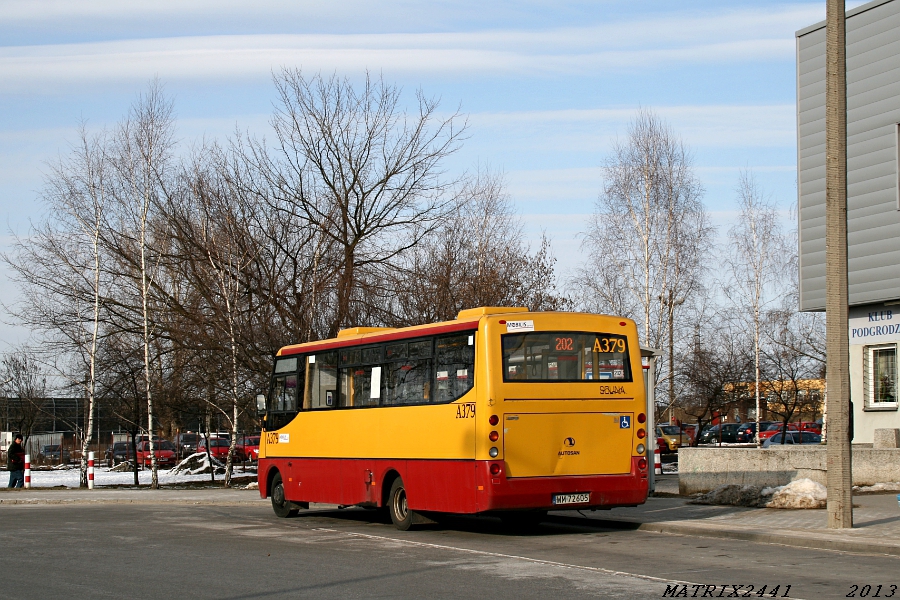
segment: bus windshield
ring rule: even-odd
[[[632,381],[627,343],[625,335],[562,331],[558,332],[534,332],[502,335],[503,371],[504,382],[522,381],[565,382],[607,380],[628,382]]]

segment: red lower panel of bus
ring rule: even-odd
[[[486,511],[534,508],[557,509],[566,507],[553,505],[554,494],[590,493],[590,503],[569,506],[573,508],[626,506],[643,503],[647,497],[648,482],[646,469],[640,469],[636,456],[632,461],[632,473],[615,475],[506,478],[502,461],[379,459],[323,459],[317,458],[259,459],[259,487],[261,498],[269,495],[269,483],[276,470],[281,474],[287,498],[292,501],[352,505],[363,504],[383,506],[387,490],[382,488],[397,472],[404,481],[410,506],[412,510],[472,514]],[[501,471],[493,476],[490,467],[498,464]]]

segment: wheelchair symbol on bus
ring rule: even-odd
[[[626,429],[630,428],[630,421],[631,417],[628,415],[623,415],[621,416],[620,417],[620,428],[622,429]]]

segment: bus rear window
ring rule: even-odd
[[[570,332],[530,332],[502,336],[503,362],[503,376],[505,382],[528,381],[553,382],[602,381],[632,381],[626,336],[602,333]]]

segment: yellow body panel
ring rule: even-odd
[[[446,459],[473,459],[475,451],[475,415],[464,414],[466,400],[475,395],[471,392],[457,403],[398,407],[310,411],[302,413],[291,423],[278,431],[265,433],[265,457],[398,458]]]
[[[631,442],[633,428],[620,428],[620,418],[624,413],[566,413],[548,414],[506,413],[503,418],[504,454],[508,477],[523,477],[628,473],[631,469]],[[630,419],[634,416],[627,412]]]

